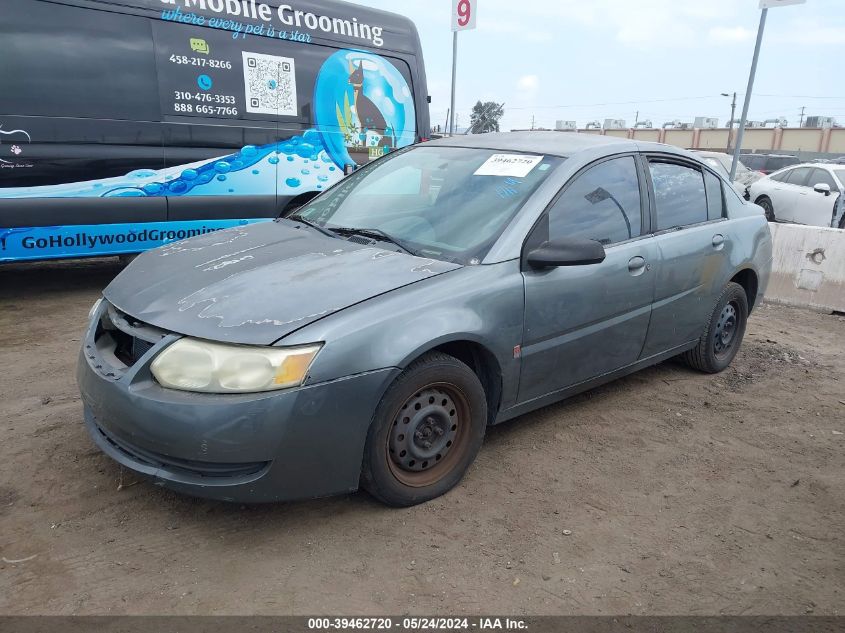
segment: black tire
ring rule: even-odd
[[[766,219],[770,222],[776,222],[777,220],[774,211],[773,205],[770,199],[766,196],[761,196],[756,200],[756,204],[760,206],[764,209]]]
[[[697,346],[683,355],[685,362],[693,368],[706,373],[719,373],[728,367],[738,352],[745,332],[748,316],[748,299],[742,286],[730,281],[721,294],[710,316]]]
[[[460,481],[475,458],[482,444],[487,425],[487,405],[484,389],[476,374],[465,364],[453,357],[439,352],[431,352],[416,360],[404,370],[387,390],[377,408],[367,436],[363,462],[361,484],[374,497],[391,506],[404,507],[422,503],[446,493]]]

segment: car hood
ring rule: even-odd
[[[105,298],[123,312],[139,320],[166,330],[206,339],[246,344],[269,344],[319,319],[376,296],[455,269],[461,265],[412,256],[407,254],[332,238],[304,225],[281,221],[264,222],[213,233],[172,244],[142,254],[113,280],[104,292]]]

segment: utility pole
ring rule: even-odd
[[[800,4],[805,4],[807,0],[760,0],[759,6],[761,10],[761,14],[749,78],[746,92],[741,120],[730,173],[730,180],[734,181],[741,150],[754,82],[761,46],[768,10],[771,7],[777,7]]]
[[[637,124],[638,124],[639,116],[639,111],[636,111],[635,118],[635,127],[634,125],[635,129]]]
[[[454,135],[456,126],[456,115],[455,111],[456,89],[457,60],[458,48],[458,32],[462,30],[471,30],[476,28],[476,18],[477,0],[452,0],[452,24],[451,29],[453,33],[453,51],[451,84],[450,131],[450,136]]]
[[[799,126],[801,129],[803,126],[805,114],[805,106],[802,106],[801,109],[800,121]]]
[[[535,117],[536,116],[532,115],[531,126],[530,130],[534,130],[535,124]]]
[[[451,104],[450,111],[451,115],[449,129],[449,135],[453,137],[455,130],[454,112],[455,110],[456,86],[457,58],[458,46],[458,34],[457,30],[453,30],[453,56],[452,65],[451,88]]]
[[[768,10],[768,8],[762,8],[761,14],[752,62],[743,108],[730,174],[730,180],[732,183],[735,179],[739,157],[741,151],[750,103],[762,41]]]
[[[728,130],[727,147],[726,146],[727,153],[730,153],[733,127],[735,117],[736,101],[737,93],[733,91],[733,97],[731,105],[731,113],[728,125],[727,126]],[[731,95],[728,93],[721,93],[721,95],[726,97]]]

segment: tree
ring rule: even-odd
[[[479,134],[499,131],[499,122],[504,113],[504,104],[493,102],[483,102],[479,101],[473,107],[471,115],[469,132],[475,134]]]

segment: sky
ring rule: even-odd
[[[480,99],[505,103],[502,129],[555,126],[556,120],[576,120],[580,128],[591,120],[622,119],[631,127],[636,119],[650,119],[656,127],[675,119],[691,123],[696,116],[717,117],[723,127],[730,116],[730,99],[719,94],[738,92],[737,119],[741,112],[760,17],[759,0],[478,0],[476,30],[459,33],[456,111],[460,126],[468,125],[471,106]],[[749,114],[751,121],[783,117],[797,127],[802,105],[807,115],[833,116],[845,123],[845,0],[807,0],[807,4],[770,9]],[[404,14],[414,21],[420,33],[428,77],[432,124],[444,125],[450,98],[452,49],[451,0],[354,0],[360,4]]]

